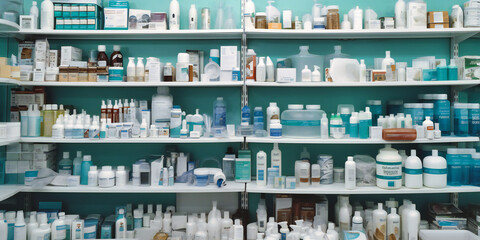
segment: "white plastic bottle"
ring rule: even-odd
[[[360,211],[355,211],[354,215],[352,219],[352,226],[351,230],[354,231],[363,231],[363,219]]]
[[[245,3],[245,29],[247,30],[251,30],[255,29],[255,5],[253,1],[254,0],[247,0]]]
[[[327,117],[326,113],[324,113],[321,119],[321,138],[324,139],[328,139],[329,137],[329,121]]]
[[[115,227],[115,238],[118,239],[122,239],[126,238],[126,234],[127,228],[125,214],[124,216],[125,210],[122,208],[120,208],[118,212],[118,216],[116,220]]]
[[[178,53],[177,57],[176,70],[176,79],[174,79],[178,82],[188,82],[189,80],[188,68],[189,64],[189,54],[185,53]]]
[[[66,239],[66,233],[65,216],[65,212],[62,212],[58,213],[58,219],[57,219],[52,223],[51,228],[51,238],[57,240]]]
[[[207,225],[205,221],[205,213],[201,213],[201,216],[197,223],[197,230],[195,234],[195,240],[207,240],[208,235],[207,234]]]
[[[194,240],[195,238],[195,234],[197,231],[197,225],[195,221],[193,219],[197,217],[193,215],[189,215],[191,216],[188,216],[188,220],[186,226],[186,239],[189,240]]]
[[[345,188],[349,190],[352,190],[356,188],[356,164],[353,160],[353,158],[352,156],[348,156],[347,160],[345,163]]]
[[[216,216],[210,217],[209,215],[207,226],[207,230],[208,236],[210,240],[220,240],[221,238],[221,228],[219,220],[221,220]]]
[[[44,30],[53,30],[54,28],[54,6],[51,0],[44,0],[41,5],[41,29]]]
[[[37,6],[37,1],[32,1],[32,7],[30,9],[30,15],[33,16],[33,29],[38,29],[39,17],[39,10]]]
[[[224,217],[221,222],[221,237],[223,240],[226,236],[227,239],[229,235],[232,227],[233,223],[232,219],[230,219],[228,210],[224,212]]]
[[[94,187],[98,186],[98,175],[97,166],[90,166],[88,173],[88,186]]]
[[[458,5],[454,5],[452,6],[451,17],[451,28],[463,28],[464,26],[464,16],[462,8]]]
[[[276,119],[280,120],[280,110],[276,102],[270,102],[269,105],[269,107],[267,107],[267,118],[266,122],[267,128],[267,133],[270,133],[270,129],[271,121],[272,119]]]
[[[125,170],[125,166],[117,166],[117,169],[115,175],[115,185],[118,186],[125,186],[127,182],[127,175]]]
[[[311,79],[312,82],[320,82],[321,80],[321,75],[320,70],[319,72],[320,67],[316,65],[314,65],[314,71],[312,72]]]
[[[423,182],[426,187],[435,188],[442,188],[446,187],[447,183],[447,162],[444,157],[438,156],[438,150],[432,150],[432,156],[429,156],[423,159]]]
[[[383,211],[383,205],[382,203],[378,203],[378,209],[374,210],[373,213],[372,221],[374,230],[372,231],[375,233],[381,233],[384,237],[385,240],[387,239],[386,231],[387,225],[386,227],[387,213],[384,209]]]
[[[38,105],[36,104],[31,104],[28,111],[28,136],[31,137],[39,137],[40,135],[41,119],[40,112],[38,109]]]
[[[348,206],[346,201],[343,201],[342,204],[339,209],[339,215],[338,215],[340,232],[342,235],[344,231],[349,231],[351,226],[351,217]]]
[[[424,117],[426,118],[422,125],[423,125],[424,131],[425,131],[424,135],[427,139],[432,140],[434,139],[434,125],[432,121],[431,121],[429,116]]]
[[[405,164],[405,186],[408,188],[421,188],[423,185],[423,180],[422,163],[420,159],[416,155],[416,150],[412,149],[411,151],[411,155],[406,159]]]
[[[233,240],[241,240],[245,239],[243,237],[244,230],[243,232],[243,227],[240,223],[240,219],[235,219],[235,224],[233,226]]]
[[[280,169],[279,170],[279,175],[282,176],[282,153],[278,146],[278,143],[274,143],[274,146],[271,152],[271,167]]]
[[[391,55],[390,51],[386,51],[386,55],[384,59],[382,61],[382,70],[387,70],[387,66],[392,65],[396,64],[395,63],[395,61],[392,57],[391,59]]]
[[[406,215],[406,223],[408,224],[401,226],[405,228],[406,228],[407,239],[410,240],[418,240],[418,235],[420,223],[420,215],[419,211],[416,210],[416,205],[412,203],[409,207],[409,210]]]
[[[257,180],[256,178],[257,185],[261,186],[265,186],[266,185],[267,169],[267,156],[265,152],[264,151],[260,151],[257,153],[256,164],[257,164],[256,169],[257,173],[256,174]]]
[[[143,82],[145,81],[144,76],[145,78],[145,67],[143,62],[143,58],[142,57],[138,57],[137,59],[136,72],[136,81],[139,82]]]
[[[275,77],[274,68],[273,62],[270,57],[267,56],[265,65],[266,71],[266,82],[273,82],[275,81]]]
[[[387,239],[392,239],[390,236],[395,236],[395,238],[392,238],[395,239],[400,240],[400,217],[397,213],[397,209],[396,208],[392,208],[391,211],[391,213],[387,215]]]
[[[259,82],[265,82],[266,80],[266,66],[264,61],[264,57],[260,57],[259,60],[259,62],[256,67],[256,81]]]
[[[326,235],[328,238],[328,240],[339,240],[339,235],[335,229],[335,224],[331,222],[329,222],[328,225],[328,229]]]
[[[36,219],[37,219],[37,212],[35,211],[31,211],[33,212],[30,212],[29,222],[27,225],[27,239],[32,239],[32,235],[33,231],[39,227],[39,226]],[[0,233],[1,231],[1,226],[0,228]],[[2,221],[0,218],[0,222]],[[1,236],[0,239],[2,239]]]
[[[395,28],[398,29],[404,29],[406,26],[406,4],[404,0],[398,0],[396,4],[395,5]]]
[[[65,131],[63,121],[63,116],[59,116],[56,122],[55,123],[52,127],[52,138],[57,139],[63,139],[64,137],[64,133]]]
[[[362,59],[360,60],[359,77],[359,82],[367,82],[366,69],[366,67],[364,59]]]
[[[266,231],[267,217],[267,213],[266,208],[265,199],[260,199],[257,210],[256,209],[257,219],[257,231],[263,233]]]
[[[172,231],[171,220],[171,214],[172,213],[168,212],[164,214],[163,225],[162,223],[163,227],[163,232],[164,232],[170,235]]]
[[[177,0],[173,0],[170,2],[169,11],[169,30],[179,30],[180,28],[180,8],[179,4]]]
[[[50,239],[51,235],[51,230],[50,226],[47,222],[47,214],[45,213],[41,213],[43,214],[39,214],[39,228],[33,230],[31,239]],[[1,235],[1,231],[0,232]]]
[[[198,25],[198,19],[197,10],[195,4],[191,4],[191,6],[189,12],[189,29],[192,30],[196,30]]]
[[[4,216],[4,212],[0,212],[0,239],[3,240],[7,240],[8,238],[8,225],[6,221]],[[29,239],[31,239],[30,237]]]
[[[135,58],[133,57],[129,57],[129,62],[127,66],[127,82],[135,82],[136,80],[136,71]],[[102,105],[103,107],[103,104]]]
[[[24,217],[24,212],[22,211],[17,211],[16,219],[14,227],[14,239],[17,240],[26,240],[27,238],[27,229]]]
[[[148,136],[148,129],[147,120],[144,118],[142,118],[142,121],[140,127],[140,137],[143,138],[147,138]]]
[[[309,69],[307,65],[305,65],[304,69],[302,71],[302,82],[311,82],[312,80],[312,73],[310,69]]]

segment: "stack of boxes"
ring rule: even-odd
[[[45,168],[56,169],[55,165],[56,153],[56,144],[37,144],[23,143],[21,144],[16,144],[8,145],[7,149],[5,167],[5,184],[22,184],[29,185],[33,179],[37,176],[38,170]]]
[[[24,111],[26,113],[29,105],[33,104],[37,104],[38,106],[42,106],[45,102],[45,87],[34,87],[32,90],[22,89],[19,88],[11,89],[10,107],[10,122],[20,122],[20,112]]]
[[[101,29],[100,19],[102,19],[101,14],[102,12],[99,6],[97,5],[96,0],[88,1],[78,1],[78,3],[75,1],[64,1],[53,1],[54,3],[55,29],[60,30],[96,30]],[[93,2],[91,3],[81,3],[83,2]]]
[[[0,57],[0,78],[10,78],[18,80],[20,80],[20,67],[16,66],[12,66],[8,64],[8,59],[4,57]]]
[[[480,0],[471,0],[464,3],[464,27],[480,27]]]
[[[432,12],[428,12],[427,15],[427,27],[430,28],[437,28],[442,29],[449,28],[449,16],[448,11],[434,11]]]

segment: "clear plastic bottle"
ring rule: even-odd
[[[58,166],[58,170],[59,174],[66,174],[71,175],[72,173],[73,163],[71,159],[69,159],[69,152],[63,152],[63,157],[59,162]]]
[[[129,62],[127,66],[127,82],[135,82],[136,80],[136,73],[135,58],[133,57],[129,57]]]
[[[137,59],[136,72],[136,81],[139,82],[144,82],[145,80],[145,67],[143,62],[143,58],[142,57],[138,57]]]
[[[221,131],[226,128],[227,109],[226,104],[223,98],[224,97],[218,97],[216,101],[214,102],[213,111],[213,116],[212,123],[214,130],[215,128],[215,133],[219,133],[216,131]]]

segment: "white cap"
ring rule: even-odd
[[[303,110],[303,105],[301,104],[289,104],[288,107],[289,110]]]
[[[121,50],[121,46],[119,45],[114,45],[113,48],[114,51],[120,51]]]
[[[105,52],[106,50],[106,46],[104,45],[98,45],[98,51],[101,52]]]
[[[178,53],[177,60],[178,63],[188,63],[189,61],[189,54],[185,53]]]
[[[117,171],[124,171],[125,170],[125,166],[117,166]]]
[[[223,97],[217,97],[217,101],[218,99],[219,101],[223,100]]]
[[[480,103],[469,103],[469,109],[479,109],[480,107]]]
[[[448,95],[446,94],[431,94],[433,95],[432,98],[434,100],[446,100],[448,99]]]
[[[63,158],[69,158],[69,152],[63,152]]]
[[[90,166],[90,169],[88,170],[93,171],[97,171],[97,166]]]
[[[210,57],[219,57],[219,49],[211,49],[210,52]]]
[[[277,103],[275,102],[270,102],[269,105],[271,107],[276,107],[277,105]]]
[[[382,105],[382,101],[380,100],[367,100],[367,105]]]
[[[33,6],[36,6],[37,4],[36,0],[35,2],[34,0],[32,3]],[[457,6],[458,6],[458,5],[457,4]]]
[[[321,109],[321,105],[306,105],[306,109],[309,110],[320,110]]]
[[[112,171],[112,166],[102,166],[102,171]]]
[[[84,155],[83,157],[83,161],[91,161],[91,155]]]
[[[432,103],[423,103],[423,108],[434,108],[434,104]]]

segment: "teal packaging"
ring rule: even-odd
[[[123,81],[124,72],[124,68],[122,67],[109,67],[109,80],[110,82],[115,81]]]
[[[87,20],[87,24],[86,29],[89,30],[96,30],[97,28],[97,20],[94,18],[88,18]]]
[[[84,239],[96,239],[97,237],[97,229],[98,219],[91,218],[87,218],[84,222]]]
[[[423,69],[423,81],[433,81],[437,80],[437,73],[436,69]]]
[[[437,74],[436,79],[439,80],[448,80],[447,66],[445,65],[442,65],[438,66],[436,70],[437,72]]]
[[[235,181],[238,182],[250,182],[251,180],[251,150],[239,150],[238,153],[238,158],[236,158],[235,163]]]
[[[469,123],[468,114],[469,116],[468,109],[468,104],[462,103],[455,103],[454,106],[454,134],[457,136],[464,137],[468,136],[469,127]]]
[[[120,8],[129,8],[129,4],[128,0],[110,0],[109,3],[109,7]]]
[[[472,154],[471,170],[470,179],[470,184],[476,186],[480,186],[480,153],[476,153]]]
[[[79,11],[78,14],[79,12],[78,16],[83,19],[87,17],[87,5],[85,4],[79,4]]]
[[[180,133],[182,126],[182,112],[179,105],[174,105],[171,111],[170,130],[170,137],[173,138],[180,138]]]
[[[359,138],[362,139],[367,139],[369,138],[369,134],[370,120],[359,120]]]
[[[387,102],[387,115],[393,114],[396,115],[399,113],[403,113],[404,112],[403,107],[403,101],[401,100],[392,100]],[[375,122],[376,124],[376,121]]]
[[[424,120],[425,120],[424,116],[423,105],[422,103],[405,103],[404,105],[404,109],[405,115],[410,114],[412,118],[413,125],[417,125],[421,126],[422,125]]]
[[[71,16],[71,4],[63,4],[63,12],[62,16],[65,18],[70,18]]]
[[[33,180],[38,176],[38,170],[27,170],[26,172],[25,170],[24,180],[24,184],[28,186],[32,185]]]
[[[14,227],[15,223],[8,223],[7,226],[7,240],[14,240]]]
[[[63,15],[63,8],[62,4],[54,4],[54,16],[55,18],[60,17],[64,16]]]
[[[5,158],[1,157],[0,158],[0,185],[5,184],[5,160],[6,162]]]
[[[470,183],[470,179],[471,167],[473,162],[472,158],[472,154],[475,154],[475,149],[471,148],[472,149],[469,148],[465,149],[461,149],[462,151],[462,184],[464,185],[468,185],[472,183]]]
[[[72,18],[78,18],[79,16],[79,4],[71,4],[71,14],[70,14]]]
[[[86,30],[87,28],[87,19],[79,19],[80,22],[79,27],[80,30]]]
[[[448,148],[446,157],[447,163],[447,185],[452,186],[460,186],[462,183],[462,166],[460,150],[455,148]]]
[[[367,100],[367,107],[369,107],[372,114],[372,126],[377,126],[377,121],[379,117],[383,115],[382,102],[381,100]]]
[[[62,18],[56,18],[55,21],[55,29],[62,30],[64,29],[64,19]]]
[[[448,67],[448,80],[458,80],[458,68],[455,63],[454,61],[456,60],[452,59],[449,66]]]
[[[72,22],[71,26],[72,30],[76,30],[80,29],[80,20],[77,18],[72,18]]]
[[[469,106],[469,135],[472,136],[480,136],[480,104],[478,103],[470,103]]]
[[[433,122],[434,116],[434,104],[432,103],[423,103],[423,106],[424,118],[428,116]]]
[[[359,123],[352,123],[354,124],[350,124],[350,129],[349,134],[351,138],[359,138]]]
[[[112,233],[113,227],[111,222],[106,222],[102,224],[101,229],[101,239],[112,239],[113,234]]]
[[[95,4],[87,4],[87,9],[86,16],[89,18],[93,17],[94,18],[96,17],[97,7]]]
[[[138,228],[142,228],[143,226],[143,218],[134,218],[133,221],[133,225],[134,229]]]
[[[447,94],[433,94],[432,99],[433,97],[434,107],[434,118],[433,118],[435,123],[439,123],[439,127],[441,131],[442,136],[448,136],[452,133],[451,132],[450,101],[449,102]]]

